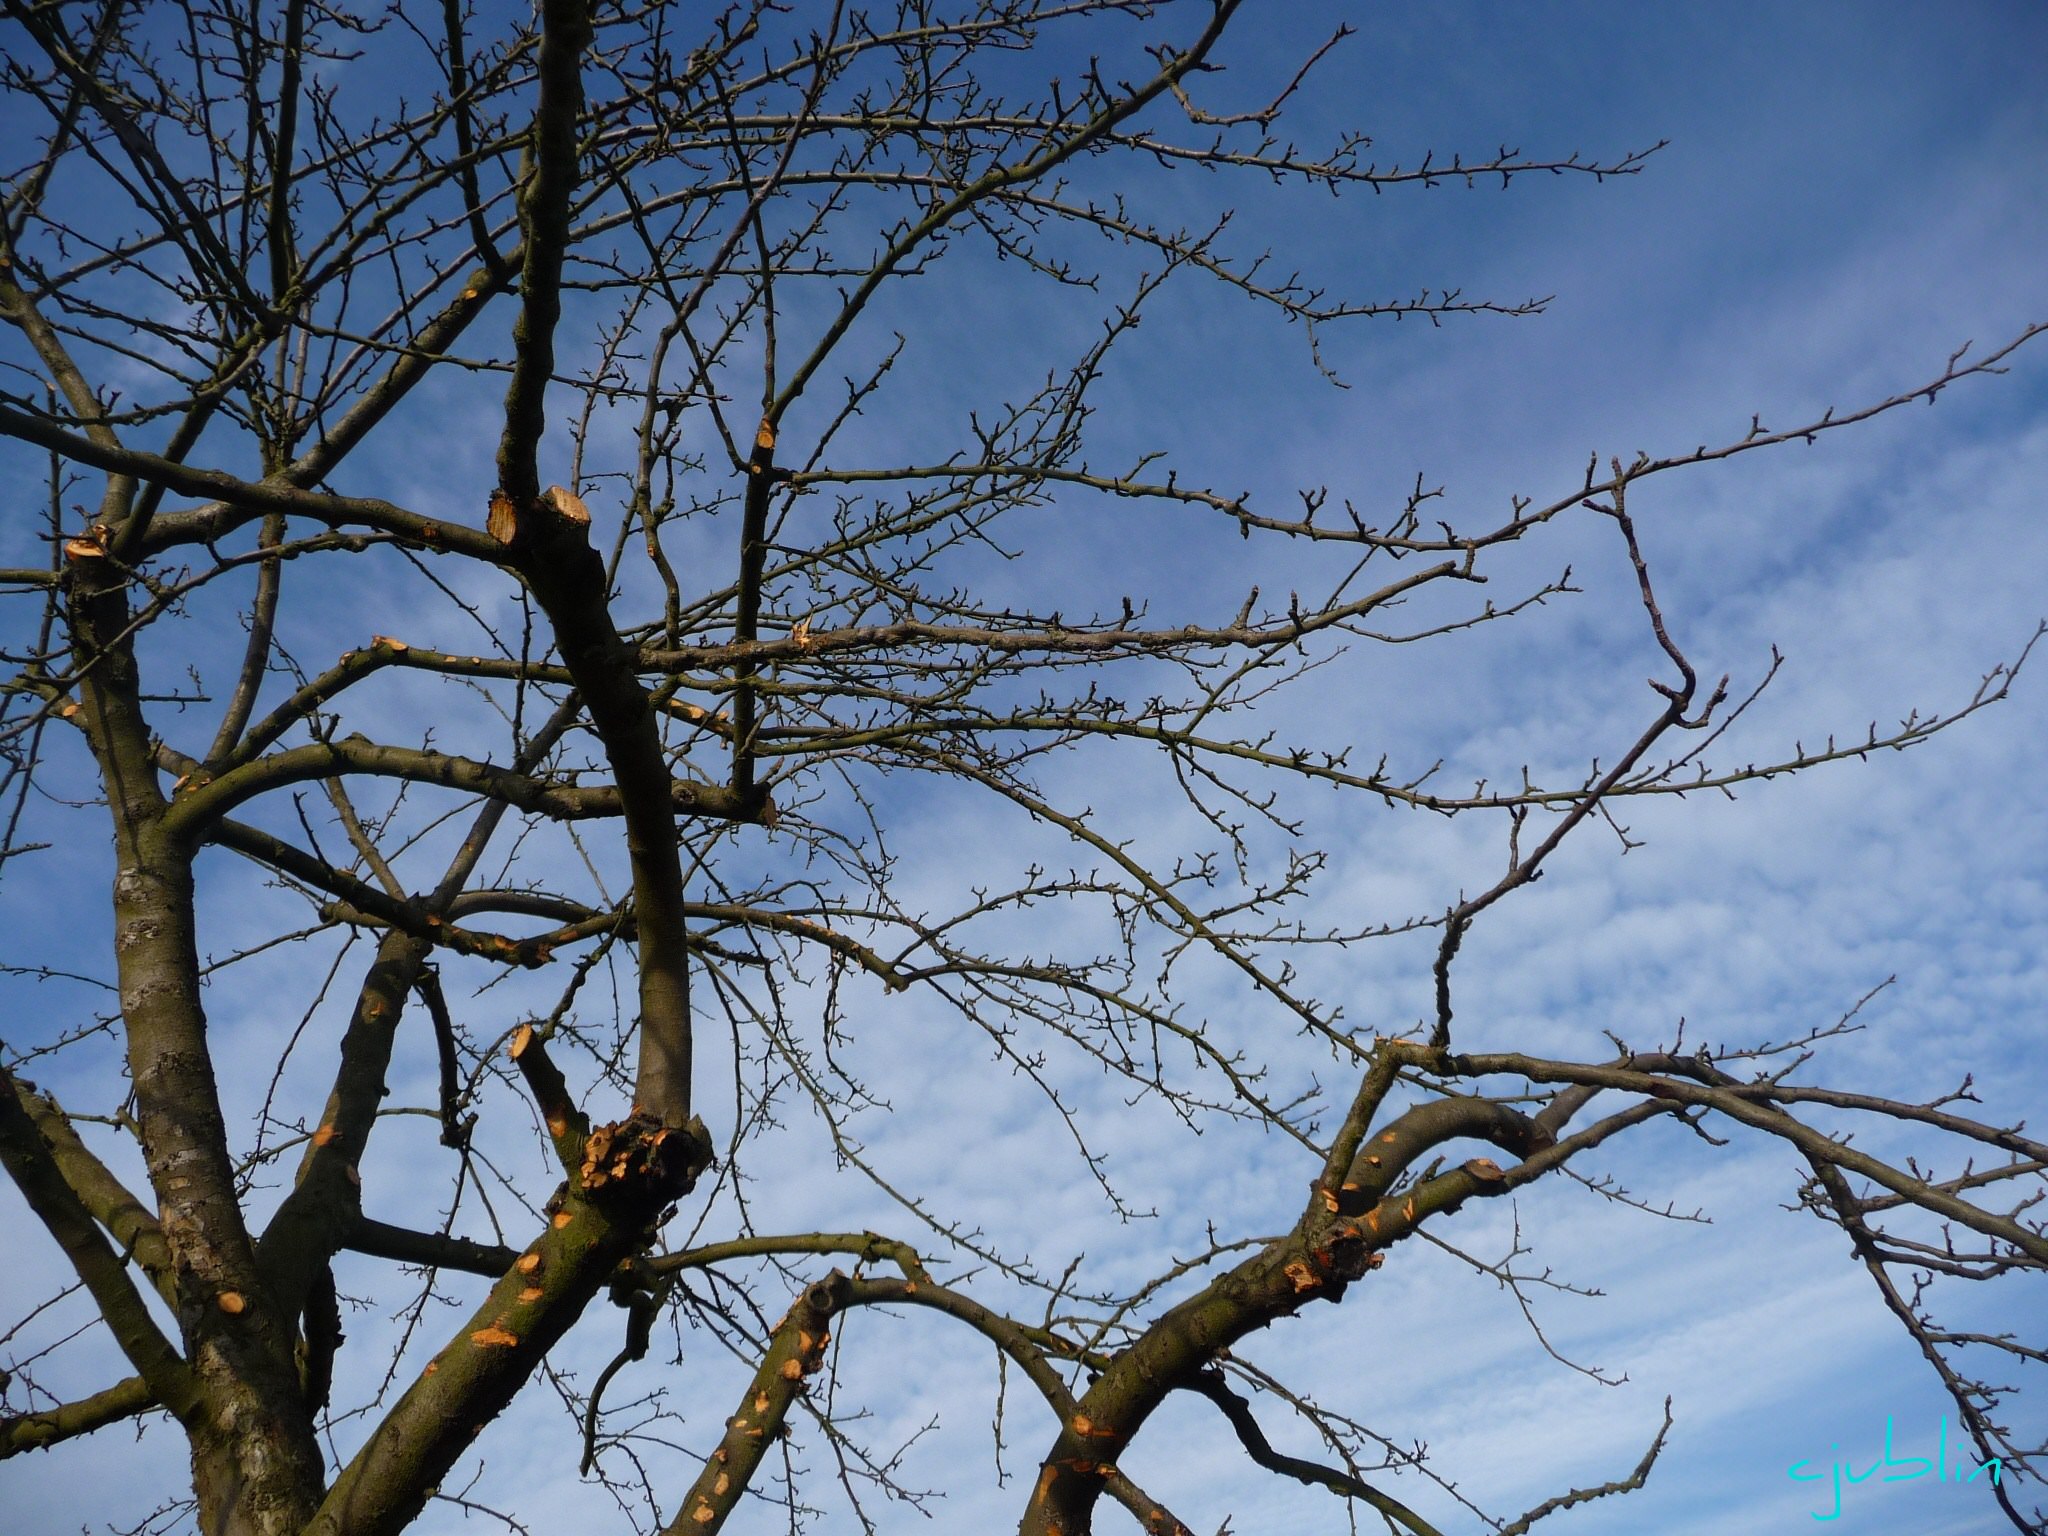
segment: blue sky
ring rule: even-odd
[[[1640,176],[1326,198],[1180,176],[1141,183],[1194,218],[1233,206],[1232,249],[1264,249],[1347,295],[1556,296],[1542,318],[1370,321],[1324,335],[1332,389],[1295,332],[1199,281],[1168,295],[1112,361],[1093,443],[1105,465],[1163,447],[1183,474],[1282,505],[1298,485],[1384,508],[1423,475],[1454,518],[1479,526],[1521,492],[1545,501],[1575,485],[1589,454],[1669,453],[1876,400],[1932,377],[1962,341],[1991,346],[2048,314],[2048,13],[2033,5],[1370,7],[1252,5],[1212,91],[1259,79],[1343,20],[1359,28],[1305,87],[1288,131],[1306,145],[1359,127],[1384,162],[1495,151],[1608,158],[1668,139]],[[1558,1352],[1628,1383],[1607,1388],[1548,1357],[1495,1284],[1411,1243],[1353,1295],[1264,1334],[1245,1353],[1402,1444],[1427,1440],[1436,1468],[1497,1514],[1627,1471],[1673,1397],[1672,1440],[1646,1491],[1547,1522],[1584,1533],[1805,1532],[1826,1502],[1785,1476],[1791,1462],[1875,1455],[1890,1416],[1906,1453],[1924,1453],[1948,1405],[1835,1234],[1791,1211],[1799,1166],[1775,1146],[1655,1131],[1600,1162],[1647,1202],[1713,1218],[1681,1225],[1618,1209],[1567,1183],[1461,1214],[1445,1237],[1497,1257],[1519,1224],[1539,1266],[1602,1297],[1550,1296],[1538,1316]],[[1481,920],[1459,961],[1460,1045],[1597,1056],[1606,1030],[1633,1040],[1783,1038],[1828,1021],[1896,975],[1813,1077],[1921,1098],[1974,1073],[1985,1119],[2016,1119],[2048,1099],[2038,1042],[2048,997],[2048,817],[2042,794],[2048,663],[2006,702],[1919,749],[1717,797],[1627,807],[1636,850],[1584,835],[1539,883]],[[2048,341],[2011,369],[1852,432],[1645,484],[1633,506],[1674,632],[1706,672],[1754,681],[1778,645],[1785,670],[1722,755],[1742,761],[1960,701],[2048,615]],[[861,1119],[864,1146],[885,1171],[941,1168],[933,1203],[1054,1272],[1079,1253],[1091,1284],[1133,1284],[1204,1239],[1286,1227],[1312,1170],[1282,1141],[1221,1124],[1189,1139],[1166,1114],[1076,1070],[1062,1084],[1138,1222],[1123,1222],[983,1042],[926,1002],[865,998],[858,1065],[896,1112]],[[1587,515],[1497,563],[1491,595],[1508,596],[1571,566],[1584,594],[1432,646],[1363,648],[1261,703],[1262,722],[1292,741],[1443,767],[1444,782],[1574,775],[1627,740],[1651,711],[1652,655],[1610,527]],[[941,1423],[905,1455],[908,1478],[948,1490],[929,1521],[895,1508],[883,1530],[996,1530],[1013,1523],[1044,1429],[1021,1397],[1008,1405],[1005,1489],[986,1460],[993,1362],[927,1319],[869,1317],[843,1329],[843,1393],[872,1403],[878,1444]],[[949,442],[964,401],[1003,397],[1092,337],[1096,311],[964,261],[880,316],[858,349],[914,322],[905,393],[850,446]],[[1110,602],[1135,583],[1162,619],[1228,614],[1251,579],[1316,588],[1318,559],[1183,537],[1169,515],[1054,505],[1013,533],[1032,552],[989,579]],[[1498,829],[1298,796],[1329,867],[1305,917],[1339,927],[1442,906],[1499,870]],[[1140,1441],[1129,1469],[1199,1531],[1344,1530],[1332,1496],[1258,1475],[1204,1405],[1174,1404]],[[179,1480],[183,1447],[159,1426],[133,1446],[123,1430],[0,1467],[0,1497],[30,1531],[104,1530]],[[560,1405],[541,1387],[484,1436],[477,1496],[539,1529],[625,1524],[608,1496],[578,1479]],[[888,787],[909,901],[956,896],[991,860],[1078,859],[954,795]],[[902,1226],[797,1117],[750,1170],[762,1225]],[[249,1111],[266,1091],[277,996],[301,997],[333,954],[310,946],[247,967],[209,998],[231,1100]],[[1401,1033],[1427,1012],[1429,940],[1394,939],[1307,953],[1301,966],[1353,1024]],[[464,447],[461,416],[426,422],[342,487],[466,515],[491,439]],[[1148,777],[1079,752],[1045,766],[1043,783],[1163,857],[1200,834]],[[103,881],[93,849],[0,888],[22,949],[100,970],[83,944]],[[2001,1528],[1976,1490],[1920,1484],[1853,1489],[1833,1530],[1863,1536],[1962,1536]],[[650,1358],[632,1381],[686,1408],[685,1444],[708,1444],[740,1380],[710,1341],[691,1335],[680,1370]],[[1332,1080],[1331,1061],[1200,973],[1195,1005],[1289,1081]],[[346,645],[421,619],[416,592],[331,592],[306,623]],[[402,1121],[363,1173],[379,1214],[428,1214],[412,1173],[434,1131]],[[19,1050],[55,1032],[85,999],[5,979],[6,1039]],[[217,867],[212,953],[264,930],[254,878]],[[351,1321],[340,1396],[383,1372],[389,1302]],[[2037,1336],[2048,1307],[2038,1284],[1957,1314]],[[1084,913],[1039,909],[1023,942],[1095,948]],[[593,1319],[562,1356],[586,1381],[617,1341]],[[40,1251],[7,1279],[14,1314],[58,1268]],[[463,1003],[508,1018],[559,980]],[[402,1061],[398,1093],[426,1102],[430,1052]],[[679,1492],[688,1457],[652,1444],[641,1450]],[[435,1505],[423,1531],[478,1529],[455,1505]],[[1306,1455],[1313,1443],[1268,1405],[1275,1442]],[[326,1069],[311,1051],[284,1084],[308,1092]],[[104,1360],[79,1351],[75,1386],[99,1386]],[[2040,1392],[2008,1410],[2041,1433]],[[509,613],[501,581],[463,588]]]

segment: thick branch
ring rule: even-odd
[[[409,995],[430,952],[428,944],[399,932],[385,936],[361,985],[341,1045],[334,1083],[303,1157],[296,1183],[263,1232],[257,1253],[276,1299],[294,1312],[301,1308],[355,1220],[360,1204],[360,1162],[381,1103],[396,1032]]]
[[[549,1226],[513,1263],[460,1332],[436,1355],[339,1476],[303,1536],[396,1536],[414,1520],[442,1479],[484,1426],[503,1410],[624,1259],[640,1249],[667,1204],[688,1189],[708,1159],[708,1146],[692,1132],[632,1121],[593,1132],[610,1134],[602,1166],[588,1164],[549,1204]]]
[[[501,800],[520,810],[560,821],[631,815],[622,790],[605,785],[580,786],[551,783],[510,768],[422,748],[405,748],[378,743],[358,735],[331,741],[317,741],[279,751],[211,779],[199,771],[180,781],[168,824],[182,833],[195,834],[253,797],[285,785],[324,779],[340,774],[360,774],[418,782]],[[715,815],[738,808],[737,799],[721,787],[670,779],[658,763],[660,812],[665,818],[699,812]]]
[[[509,1054],[521,1072],[540,1111],[563,1171],[573,1178],[584,1159],[591,1122],[574,1102],[563,1076],[547,1052],[544,1037],[529,1024],[520,1026],[509,1046]]]
[[[1404,1112],[1384,1131],[1374,1136],[1354,1157],[1338,1190],[1339,1212],[1354,1216],[1378,1200],[1419,1156],[1443,1142],[1463,1138],[1480,1138],[1522,1159],[1548,1148],[1554,1138],[1527,1116],[1506,1105],[1475,1097],[1448,1097],[1423,1103]]]
[[[167,1304],[175,1308],[178,1302],[173,1262],[158,1220],[85,1145],[54,1101],[17,1080],[14,1085],[17,1099],[41,1135],[62,1177],[97,1221],[144,1272]]]
[[[149,1393],[183,1420],[190,1421],[199,1409],[198,1388],[186,1364],[154,1322],[143,1299],[131,1283],[124,1264],[95,1223],[81,1198],[64,1178],[53,1152],[22,1105],[23,1086],[0,1066],[0,1158],[30,1208],[58,1242],[123,1351],[148,1385]]]
[[[635,674],[633,652],[614,627],[608,606],[605,566],[588,542],[588,512],[574,494],[557,487],[521,506],[501,490],[492,500],[491,533],[509,548],[520,571],[554,627],[558,648],[584,700],[613,770],[633,879],[639,970],[639,1050],[634,1099],[638,1107],[672,1127],[689,1123],[692,1041],[682,872],[671,782],[651,700]]]
[[[499,486],[518,503],[532,502],[541,493],[535,458],[545,425],[545,392],[554,368],[554,337],[561,311],[561,276],[567,245],[571,195],[577,184],[578,121],[582,108],[581,57],[592,37],[589,0],[542,0],[538,72],[539,95],[528,145],[529,178],[519,205],[524,246],[520,282],[520,311],[514,323],[514,365],[505,403],[505,424],[498,452]]]
[[[486,1244],[445,1234],[420,1232],[357,1215],[343,1238],[342,1246],[356,1252],[422,1268],[442,1268],[495,1278],[503,1275],[519,1257],[518,1251],[500,1245]]]
[[[253,482],[221,471],[194,468],[158,455],[100,444],[67,429],[59,422],[0,405],[0,434],[50,449],[71,461],[158,485],[181,494],[217,501],[252,515],[279,512],[302,517],[327,526],[361,525],[391,533],[432,549],[445,550],[495,562],[501,554],[483,532],[429,518],[378,499],[346,497],[301,489],[280,475]]]
[[[143,1378],[136,1375],[89,1397],[48,1409],[0,1418],[0,1461],[28,1450],[41,1449],[94,1431],[109,1424],[130,1419],[159,1405],[156,1396]]]
[[[787,1416],[807,1378],[821,1367],[832,1321],[846,1301],[851,1281],[835,1268],[826,1279],[807,1287],[774,1330],[766,1353],[726,1431],[662,1536],[711,1536],[722,1528],[749,1486],[765,1453],[781,1436]]]

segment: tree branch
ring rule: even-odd
[[[775,1328],[767,1350],[721,1439],[662,1536],[715,1536],[745,1494],[767,1449],[780,1438],[787,1416],[806,1379],[821,1367],[833,1320],[847,1302],[851,1281],[835,1268],[828,1277],[807,1287]]]
[[[83,1399],[48,1409],[0,1418],[0,1461],[26,1451],[41,1449],[139,1415],[160,1405],[144,1378],[136,1375]]]
[[[65,1179],[55,1155],[22,1104],[26,1087],[0,1066],[0,1157],[27,1204],[55,1239],[90,1294],[125,1355],[148,1385],[149,1394],[184,1422],[192,1423],[201,1402],[192,1373],[153,1320],[143,1299],[130,1282],[122,1260],[105,1239],[79,1195]]]

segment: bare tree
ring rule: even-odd
[[[1878,402],[1670,458],[1613,459],[1493,520],[1437,521],[1431,490],[1378,513],[1310,488],[1287,507],[1086,446],[1109,356],[1163,290],[1206,282],[1307,332],[1367,317],[1534,313],[1541,301],[1334,296],[1178,206],[1187,176],[1331,193],[1633,175],[1645,156],[1376,161],[1363,137],[1302,149],[1277,126],[1322,55],[1293,60],[1260,89],[1212,76],[1240,0],[665,6],[548,0],[514,23],[488,7],[5,1],[11,106],[40,126],[9,145],[0,287],[8,376],[0,409],[19,505],[44,472],[44,516],[11,523],[4,867],[18,896],[41,860],[113,842],[89,970],[17,954],[50,1012],[12,1019],[0,1090],[0,1157],[70,1266],[125,1363],[90,1397],[53,1401],[17,1357],[0,1456],[167,1414],[191,1443],[192,1494],[151,1518],[215,1533],[396,1533],[457,1489],[470,1446],[519,1393],[555,1391],[636,1526],[712,1533],[750,1497],[801,1525],[818,1501],[782,1442],[800,1430],[864,1524],[876,1500],[917,1497],[822,1376],[922,1308],[995,1350],[1035,1403],[1007,1421],[1038,1467],[1017,1494],[1024,1533],[1086,1532],[1106,1495],[1152,1532],[1186,1529],[1122,1457],[1169,1395],[1208,1399],[1254,1461],[1412,1534],[1439,1528],[1388,1487],[1418,1461],[1338,1402],[1309,1401],[1239,1348],[1263,1327],[1353,1289],[1464,1206],[1564,1173],[1647,1122],[1777,1138],[1811,1168],[1806,1204],[1838,1228],[1944,1384],[2015,1528],[2043,1530],[2020,1485],[2036,1468],[1964,1347],[2038,1361],[2039,1343],[1943,1328],[1929,1285],[2048,1268],[2038,1202],[2048,1145],[1966,1113],[1967,1089],[1916,1104],[1812,1084],[1807,1066],[1845,1021],[1790,1040],[1622,1045],[1582,1061],[1464,1047],[1454,1000],[1460,946],[1569,839],[1637,799],[1740,786],[1922,741],[2005,697],[2023,652],[1944,712],[1768,761],[1720,762],[1714,748],[1760,689],[1700,675],[1660,603],[1633,519],[1667,476],[1844,429],[2000,367],[2039,327]],[[1238,1122],[1286,1140],[1309,1193],[1274,1193],[1274,1234],[1234,1233],[1141,1284],[1041,1270],[869,1157],[861,1045],[918,998],[945,1006],[1092,1167],[1098,1131],[1062,1085],[1103,1070],[1196,1130]],[[1445,790],[1426,769],[1290,745],[1261,725],[1260,699],[1336,655],[1504,620],[1571,589],[1569,576],[1486,597],[1496,561],[1591,509],[1620,545],[1661,667],[1629,739],[1587,742],[1580,777]],[[1499,878],[1442,904],[1318,930],[1296,916],[1321,861],[1304,791],[1496,825]],[[1197,613],[1168,597],[1097,602],[1048,521],[1162,506],[1218,559],[1309,575],[1314,590]],[[1302,947],[1428,935],[1436,1009],[1412,1034],[1375,1035],[1297,974]],[[1011,399],[951,400],[1016,291],[1037,285],[1099,323],[1062,367]],[[1060,751],[1175,786],[1210,846],[1150,853],[1047,773]],[[404,1320],[397,1364],[338,1399],[339,1271]],[[940,807],[966,805],[989,827],[982,879],[945,891],[894,850]],[[255,1065],[208,1020],[207,988],[283,956],[303,996],[268,994]],[[756,1214],[861,1179],[899,1212],[895,1230],[782,1229]],[[690,1359],[647,1396],[662,1321],[733,1350],[751,1377],[737,1399],[708,1401]],[[1271,1032],[1316,1042],[1334,1094],[1278,1088],[1256,1041],[1202,1001],[1226,994]],[[578,1320],[625,1342],[595,1377],[550,1369]],[[1664,1433],[1630,1474],[1484,1526],[1505,1533],[1647,1477]],[[1324,1462],[1277,1452],[1261,1419],[1299,1413],[1330,1447]],[[976,309],[927,300],[942,257],[986,287]],[[228,1072],[272,1082],[253,1124],[223,1111]],[[1910,1131],[1913,1160],[1866,1152],[1848,1134],[1865,1121]],[[380,1156],[416,1195],[406,1212],[365,1208]],[[101,1087],[59,1099],[30,1081],[90,1069]],[[403,1128],[408,1114],[438,1123],[438,1165]],[[369,635],[363,613],[410,615],[411,632]],[[454,484],[489,439],[495,478]]]

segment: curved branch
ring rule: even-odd
[[[139,1415],[159,1406],[156,1396],[141,1376],[132,1377],[83,1399],[52,1408],[0,1418],[0,1461],[23,1452],[44,1448]]]
[[[102,444],[72,432],[54,420],[0,404],[0,435],[44,447],[71,461],[167,488],[177,493],[217,501],[251,515],[286,513],[328,526],[363,525],[433,549],[457,553],[495,564],[502,560],[502,554],[482,531],[422,516],[381,499],[348,497],[306,490],[277,475],[253,482],[222,471],[196,468],[147,452]]]
[[[1753,1102],[1733,1085],[1698,1083],[1658,1074],[1662,1072],[1705,1074],[1712,1069],[1698,1058],[1662,1056],[1630,1056],[1608,1067],[1567,1063],[1512,1053],[1483,1053],[1449,1057],[1456,1071],[1467,1075],[1512,1074],[1540,1082],[1565,1082],[1618,1089],[1673,1103],[1710,1108],[1737,1121],[1786,1140],[1807,1156],[1869,1179],[1923,1209],[2015,1247],[2039,1264],[2048,1265],[2048,1238],[2017,1222],[1992,1214],[1923,1179],[1916,1178],[1800,1122],[1783,1111]]]
[[[1343,1496],[1364,1502],[1391,1522],[1397,1521],[1417,1536],[1442,1536],[1436,1528],[1399,1500],[1376,1489],[1350,1473],[1276,1451],[1260,1427],[1248,1401],[1230,1389],[1220,1372],[1206,1369],[1182,1384],[1182,1388],[1215,1404],[1230,1423],[1244,1449],[1257,1465],[1313,1486],[1322,1486]]]
[[[579,786],[551,782],[499,765],[422,748],[395,747],[354,735],[334,741],[317,741],[278,751],[212,778],[196,768],[178,783],[165,822],[166,830],[185,837],[199,835],[239,805],[278,787],[348,774],[386,777],[433,785],[502,801],[520,810],[562,822],[629,815],[627,796],[616,786]],[[720,786],[668,778],[664,772],[661,793],[664,815],[695,814],[746,820],[737,797]],[[174,763],[191,761],[166,751],[165,758]]]

